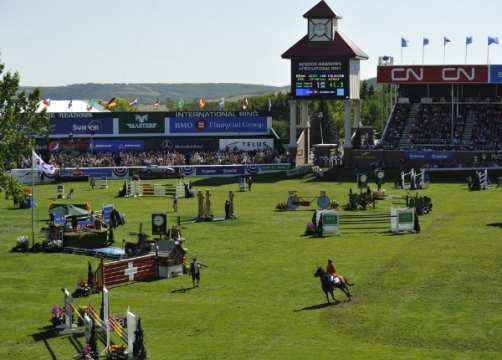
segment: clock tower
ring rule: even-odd
[[[307,20],[308,26],[306,35],[282,55],[282,58],[291,60],[291,94],[293,98],[290,103],[290,152],[307,155],[310,151],[310,122],[308,105],[310,100],[344,101],[344,108],[345,158],[350,157],[350,153],[353,129],[361,127],[361,105],[359,97],[360,85],[360,61],[369,59],[368,55],[358,47],[345,35],[339,31],[339,22],[342,18],[332,10],[325,0],[320,2],[302,16]],[[301,165],[302,160],[297,157],[297,166]],[[297,130],[301,130],[303,134],[298,137]],[[306,163],[309,164],[309,157],[305,155]],[[352,123],[352,113],[355,117]]]

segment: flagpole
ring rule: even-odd
[[[488,45],[487,48],[487,63],[489,66],[490,62],[490,45]]]
[[[446,43],[444,44],[443,59],[443,64],[446,64]]]
[[[426,64],[425,63],[425,44],[423,44],[422,51],[422,65]]]
[[[403,46],[401,46],[401,65],[404,65],[403,52]]]
[[[468,56],[468,45],[466,40],[465,56],[465,63],[467,66]]]
[[[32,153],[31,157],[32,163],[32,169],[31,173],[32,177],[31,192],[31,204],[32,230],[32,248],[34,247],[35,243],[35,191],[34,193],[35,185],[35,173],[34,158],[33,154],[34,152],[34,148],[32,148]]]

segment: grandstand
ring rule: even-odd
[[[390,84],[396,88],[397,100],[382,137],[380,147],[386,150],[424,150],[495,151],[500,149],[502,144],[502,127],[500,123],[502,112],[502,89],[499,71],[500,66],[458,65],[447,65],[443,66],[380,66],[378,70],[378,82]]]

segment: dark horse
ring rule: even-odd
[[[354,285],[342,276],[337,276],[340,281],[336,285],[330,281],[330,275],[326,272],[319,266],[317,270],[314,274],[315,277],[319,277],[321,282],[321,287],[327,298],[327,302],[330,303],[328,294],[331,294],[332,299],[336,302],[336,300],[334,297],[334,290],[338,288],[339,289],[344,292],[350,302],[352,298],[349,287]]]

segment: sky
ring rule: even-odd
[[[307,33],[307,21],[301,16],[316,4],[317,0],[141,0],[0,0],[0,58],[9,70],[20,71],[22,86],[55,86],[80,83],[246,83],[283,86],[290,83],[289,61],[281,59],[281,54]],[[430,37],[431,43],[426,49],[425,63],[430,64],[443,64],[443,35],[453,40],[447,47],[446,63],[459,64],[465,63],[465,36],[474,35],[474,43],[469,50],[469,63],[487,63],[487,36],[500,36],[501,45],[491,47],[491,63],[502,64],[502,28],[500,21],[502,0],[379,0],[326,0],[334,11],[343,17],[338,29],[351,39],[371,57],[362,63],[362,79],[375,76],[379,56],[386,55],[394,56],[396,62],[400,63],[400,38],[404,37],[410,40],[410,47],[404,51],[404,63],[422,63],[422,37]]]

